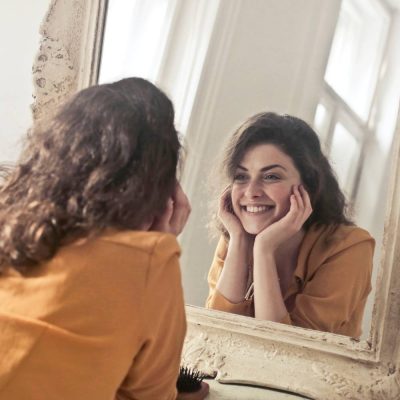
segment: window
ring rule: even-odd
[[[175,0],[113,0],[108,3],[106,26],[103,45],[101,66],[99,79],[100,83],[108,82],[130,76],[140,76],[153,82],[157,80],[160,69],[175,8]]]
[[[390,29],[391,15],[382,0],[343,0],[330,52],[324,80],[324,89],[315,113],[314,126],[320,137],[322,144],[329,156],[336,173],[342,189],[350,202],[354,202],[356,198],[365,155],[372,138],[377,135],[376,128],[377,120],[383,116],[377,116],[377,110],[380,102],[384,101],[384,95],[380,89],[383,85],[384,68],[388,58],[388,46]]]
[[[371,105],[378,79],[379,70],[381,66],[387,37],[390,18],[388,13],[379,1],[367,0],[344,0],[342,4],[325,76],[325,81],[341,98],[363,121],[367,121],[371,107]]]
[[[105,33],[103,43],[99,82],[104,83],[131,76],[137,76],[147,79],[156,84],[168,94],[175,106],[175,124],[180,132],[185,132],[189,121],[200,78],[203,68],[220,1],[195,0],[109,0],[108,5]]]

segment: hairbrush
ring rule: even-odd
[[[189,369],[191,368],[181,366],[180,369],[179,376],[177,380],[177,389],[180,393],[184,392],[191,393],[198,391],[201,387],[201,383],[206,376],[205,374],[195,369]]]

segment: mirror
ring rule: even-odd
[[[354,340],[347,337],[242,317],[192,306],[187,307],[188,330],[183,355],[183,362],[214,375],[218,381],[226,383],[232,382],[284,389],[315,398],[343,399],[392,399],[400,397],[400,349],[397,345],[400,320],[398,313],[400,306],[400,274],[397,267],[400,257],[400,167],[399,158],[400,130],[398,121],[395,140],[392,146],[393,156],[392,165],[386,169],[387,195],[386,219],[381,266],[379,270],[371,333],[368,340]],[[219,67],[230,60],[227,44],[238,39],[230,30],[231,24],[242,12],[241,7],[246,1],[200,1],[195,18],[207,17],[210,10],[202,5],[213,4],[216,10],[225,10],[214,14],[216,24],[209,24],[208,35],[220,35],[224,39],[219,44],[211,43],[208,47],[207,34],[199,35],[186,49],[191,65],[183,63],[180,70],[168,69],[169,59],[161,57],[159,62],[166,67],[163,73],[166,91],[173,93],[169,88],[177,90],[175,97],[181,129],[192,133],[191,156],[197,161],[203,156],[202,149],[207,148],[210,155],[223,138],[218,133],[229,134],[234,125],[256,111],[267,108],[286,111],[312,122],[313,114],[307,106],[296,100],[313,91],[307,81],[318,72],[323,77],[323,65],[316,63],[320,68],[312,68],[300,62],[295,69],[303,78],[298,85],[290,86],[294,76],[280,69],[288,86],[286,91],[277,90],[279,101],[274,105],[264,100],[265,88],[255,84],[261,82],[253,70],[248,78],[247,97],[260,102],[257,110],[249,103],[227,96],[229,87],[215,85],[222,73]],[[39,56],[43,63],[40,70],[34,69],[37,112],[49,112],[54,103],[76,90],[96,82],[98,78],[100,49],[104,30],[106,0],[77,0],[73,2],[53,0],[41,29],[42,41]],[[299,19],[315,33],[311,38],[321,38],[326,19],[314,18],[316,14],[311,13],[309,18]],[[238,120],[227,122],[218,110],[227,103]],[[187,177],[204,173],[194,161],[186,167]],[[216,57],[213,64],[205,63],[206,70],[197,67],[207,53]],[[171,83],[182,82],[185,74],[196,77],[201,85],[184,83],[177,85]],[[307,8],[308,1],[288,2],[297,12]],[[313,40],[303,42],[309,45],[309,60],[319,52]],[[177,49],[170,56],[170,60],[189,60]],[[200,193],[202,188],[193,186],[188,185],[189,194]],[[188,253],[192,261],[191,269],[195,269],[197,254]],[[271,2],[271,10],[278,8],[287,1]],[[398,31],[399,19],[397,13],[391,30]],[[209,136],[217,139],[212,146],[207,145]],[[281,49],[280,38],[276,38],[276,51]],[[197,18],[187,22],[197,28]],[[239,55],[245,64],[252,61]],[[337,3],[327,16],[337,11]],[[271,84],[267,93],[275,93]],[[334,4],[330,2],[323,2],[324,7]],[[225,3],[228,8],[219,8]],[[187,238],[182,238],[183,247]],[[184,118],[188,115],[192,116],[190,120]],[[278,81],[274,75],[272,82]]]
[[[384,1],[332,0],[323,3],[313,0],[299,2],[266,0],[178,1],[166,0],[125,2],[109,0],[99,80],[105,82],[132,75],[142,76],[156,82],[170,94],[176,106],[178,127],[185,134],[189,154],[183,183],[192,204],[192,215],[181,239],[183,251],[182,261],[185,295],[188,304],[203,306],[208,293],[207,276],[216,246],[216,239],[210,242],[207,228],[209,191],[206,179],[226,140],[240,123],[258,111],[273,111],[295,115],[307,121],[315,127],[337,174],[343,190],[352,206],[355,223],[368,230],[376,240],[373,276],[373,288],[366,306],[362,337],[367,339],[370,329],[378,268],[380,263],[387,188],[385,176],[389,165],[400,92],[392,88],[399,86],[400,45],[393,32],[388,29],[397,14],[389,9]]]

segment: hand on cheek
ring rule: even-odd
[[[311,214],[312,210],[310,198],[307,192],[302,185],[295,185],[293,188],[293,192],[290,197],[290,208],[287,214],[279,220],[266,228],[257,235],[255,241],[255,246],[260,247],[265,251],[275,252],[280,245],[289,239],[302,229],[303,225]]]
[[[234,212],[232,204],[232,197],[231,188],[232,187],[228,186],[221,195],[219,205],[218,216],[225,228],[228,232],[230,237],[232,238],[246,233],[241,222]]]
[[[154,221],[149,230],[159,231],[164,232],[171,233],[177,236],[181,233],[187,221],[190,214],[191,210],[190,204],[187,197],[183,191],[179,183],[176,182],[175,190],[172,197],[168,199],[164,213],[158,218]]]

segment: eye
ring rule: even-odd
[[[248,177],[244,174],[242,173],[238,173],[234,175],[233,180],[233,181],[238,182],[242,182],[246,180],[247,178]]]
[[[280,179],[280,177],[276,174],[268,173],[263,176],[263,179],[269,181],[275,181]]]

